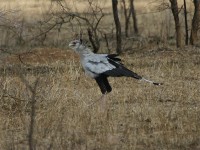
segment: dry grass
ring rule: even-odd
[[[139,51],[129,55],[124,55],[123,58],[128,68],[132,69],[148,78],[163,82],[164,86],[158,87],[152,86],[147,83],[141,82],[128,78],[110,79],[113,89],[112,93],[106,96],[106,107],[104,112],[99,110],[100,102],[88,107],[91,102],[99,99],[101,94],[95,82],[89,78],[85,77],[76,58],[72,55],[65,59],[55,57],[55,63],[49,62],[49,56],[52,54],[46,54],[46,63],[37,63],[30,61],[29,65],[35,66],[38,65],[42,71],[38,72],[33,69],[26,73],[25,77],[31,86],[38,77],[39,83],[36,92],[36,110],[33,139],[34,146],[38,149],[200,149],[199,140],[200,131],[199,126],[200,120],[199,115],[200,111],[199,106],[200,89],[199,87],[200,73],[199,62],[200,64],[199,49],[188,47],[189,48],[178,50],[168,50],[154,49],[145,52]],[[0,91],[1,98],[0,125],[0,149],[28,149],[28,141],[27,136],[29,129],[31,107],[30,100],[31,93],[27,88],[19,75],[20,70],[24,72],[24,65],[18,66],[18,73],[7,76],[7,69],[0,77],[2,89]],[[51,70],[42,70],[42,66],[48,66]],[[60,50],[61,54],[65,53]]]
[[[69,50],[45,47],[41,48],[34,48],[29,52],[26,47],[19,51],[10,50],[13,54],[1,53],[0,66],[0,109],[0,149],[29,149],[31,140],[34,149],[63,149],[90,150],[97,149],[101,150],[112,149],[200,149],[200,120],[199,116],[200,110],[200,89],[199,85],[200,77],[200,49],[193,47],[187,47],[180,49],[175,49],[166,43],[162,43],[161,45],[140,43],[138,47],[132,43],[136,41],[129,40],[124,42],[132,48],[136,47],[134,51],[128,51],[121,56],[126,66],[131,69],[147,78],[164,83],[164,85],[158,87],[129,78],[111,78],[109,79],[113,88],[112,92],[105,97],[106,107],[103,112],[100,108],[101,101],[96,102],[93,106],[87,106],[100,98],[101,94],[99,89],[95,81],[85,76],[81,67],[77,56]],[[138,15],[139,26],[142,36],[148,36],[157,35],[168,42],[167,35],[171,37],[173,24],[169,21],[172,16],[168,13],[164,12],[159,14],[142,14]],[[42,1],[37,1],[25,2],[18,4],[14,1],[8,3],[7,1],[3,2],[7,8],[24,8],[22,13],[29,23],[35,23],[42,15],[49,6]],[[149,11],[143,1],[138,0],[136,4],[138,12]],[[63,38],[67,36],[71,40],[72,33],[66,29],[63,34]],[[52,43],[51,39],[55,39],[58,37],[51,33],[50,39],[47,39],[47,43]],[[30,134],[30,124],[32,118],[33,134]],[[1,44],[5,40],[2,35]],[[103,4],[110,8],[110,4]],[[105,21],[110,20],[108,15]],[[36,90],[33,89],[34,85],[36,85]],[[81,9],[85,9],[82,5]],[[28,17],[30,14],[32,18]]]

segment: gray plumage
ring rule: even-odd
[[[96,54],[91,51],[87,46],[82,43],[82,40],[75,40],[71,42],[70,41],[69,47],[73,49],[77,53],[78,53],[80,57],[81,63],[84,69],[86,74],[92,78],[95,79],[101,90],[102,94],[104,94],[108,93],[112,91],[112,89],[108,81],[107,77],[111,76],[112,77],[120,77],[124,76],[146,81],[151,83],[155,85],[160,85],[160,83],[156,83],[152,81],[146,79],[128,69],[124,67],[124,66],[121,62],[120,63],[121,59],[116,57],[119,55],[115,54]]]

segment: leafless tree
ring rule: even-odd
[[[176,45],[177,47],[181,47],[182,43],[181,45],[181,27],[179,19],[179,12],[177,0],[169,0],[171,4],[171,8],[174,18],[175,23],[176,35]]]
[[[123,12],[124,10],[125,24],[125,36],[127,37],[129,36],[128,33],[129,26],[130,22],[130,18],[132,15],[133,26],[133,30],[135,34],[138,34],[138,28],[136,14],[134,4],[134,0],[129,0],[129,7],[127,7],[127,3],[126,3],[127,1],[125,0],[120,1],[122,2]]]
[[[199,29],[200,23],[200,1],[198,0],[193,0],[194,6],[195,8],[193,17],[192,21],[192,25],[190,39],[190,44],[191,44],[193,45],[197,43],[198,39],[197,33]]]
[[[127,8],[126,1],[124,0],[122,0],[122,5],[124,13],[125,21],[125,36],[128,37],[128,32],[130,19],[131,13],[130,9]]]
[[[187,9],[186,0],[184,0],[184,10],[185,24],[185,31],[186,35],[185,40],[185,44],[188,45],[188,41],[189,37],[188,33],[188,29],[187,16]]]
[[[10,46],[11,40],[15,41],[15,44],[18,45],[24,45],[25,43],[25,41],[23,35],[25,28],[26,28],[24,24],[24,19],[19,17],[20,11],[16,10],[1,10],[0,8],[0,27],[1,29],[0,34],[3,34],[3,32],[6,32],[6,36],[9,36],[4,39],[4,45],[6,46]]]
[[[130,10],[132,15],[133,25],[134,30],[135,34],[138,34],[138,27],[137,22],[136,13],[134,5],[134,0],[130,0]]]
[[[116,52],[120,54],[122,52],[121,47],[122,49],[122,45],[121,42],[122,44],[121,33],[121,25],[118,14],[118,6],[117,8],[118,4],[118,0],[112,0],[112,4],[113,14],[116,30],[116,40],[117,44],[116,48]]]
[[[71,18],[71,22],[73,25],[73,21],[79,24],[80,27],[83,21],[84,22],[84,26],[86,25],[88,37],[89,37],[89,41],[91,42],[93,49],[95,53],[99,50],[100,46],[100,44],[98,32],[100,32],[99,29],[99,25],[104,16],[103,9],[93,0],[88,0],[88,12],[79,13],[77,12],[72,12],[70,9],[63,5],[62,1],[58,1],[58,3],[61,7],[62,11],[62,13],[60,13],[66,17]]]

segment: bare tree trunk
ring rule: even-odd
[[[182,43],[181,45],[181,28],[179,18],[178,14],[179,16],[178,3],[177,5],[177,0],[170,0],[172,13],[173,13],[175,23],[176,35],[176,45],[177,47],[181,47]]]
[[[128,37],[129,21],[130,23],[131,10],[130,12],[131,8],[128,13],[127,11],[129,10],[126,8],[126,1],[124,0],[122,0],[123,10],[124,10],[125,24],[125,36]]]
[[[122,42],[121,37],[121,26],[118,15],[118,10],[117,6],[118,4],[118,0],[112,0],[112,6],[114,19],[116,28],[116,37],[117,45],[116,49],[117,53],[121,53],[121,42],[122,44],[121,40]]]
[[[195,44],[197,43],[198,38],[197,34],[200,23],[200,1],[198,0],[193,0],[195,8],[194,13],[194,15],[192,21],[192,26],[190,38],[190,44],[194,45]]]
[[[184,9],[185,23],[185,31],[186,35],[185,40],[185,44],[188,45],[188,41],[189,37],[188,33],[188,29],[187,16],[187,11],[186,0],[184,0]]]
[[[138,34],[138,30],[137,21],[135,9],[134,4],[134,0],[130,0],[130,9],[132,16],[133,23],[134,31],[137,35]]]

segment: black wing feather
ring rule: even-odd
[[[120,67],[118,68],[114,68],[116,69],[109,70],[103,73],[105,74],[105,75],[113,77],[120,77],[124,76],[128,77],[132,77],[136,79],[141,79],[143,78],[139,75],[124,67]]]
[[[119,55],[115,54],[111,54],[107,56],[109,63],[115,66],[117,68],[110,70],[109,70],[103,73],[106,74],[104,75],[115,77],[123,77],[121,76],[132,77],[137,79],[141,79],[143,78],[139,75],[124,67],[124,66],[120,61],[122,60],[119,58],[115,58]]]
[[[120,62],[121,60],[122,59],[116,57],[120,55],[116,54],[110,54],[106,56],[108,57],[107,58],[114,61]]]

